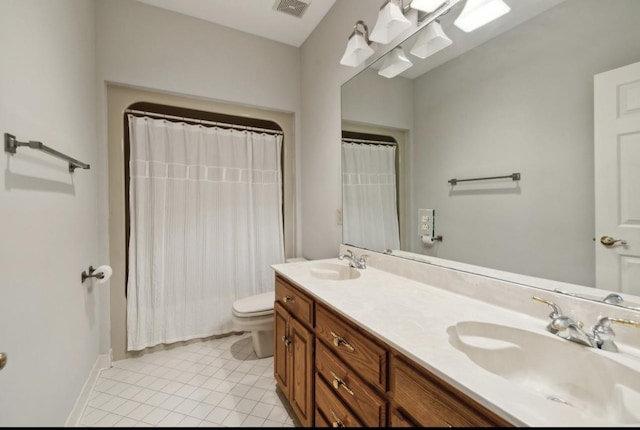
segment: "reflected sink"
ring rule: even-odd
[[[612,353],[604,352],[548,335],[498,324],[475,321],[463,321],[447,329],[450,344],[465,354],[474,364],[487,371],[549,400],[574,409],[582,416],[605,421],[614,425],[640,425],[640,372],[605,356]]]
[[[310,267],[310,272],[313,277],[326,280],[345,280],[360,278],[360,271],[345,264],[331,263],[315,263]]]

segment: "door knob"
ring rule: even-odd
[[[7,354],[5,353],[0,353],[0,370],[1,370],[5,367],[7,360]]]
[[[625,245],[628,243],[624,240],[619,239],[615,239],[609,236],[601,236],[600,241],[603,245],[607,246],[611,246],[619,242],[620,244]]]

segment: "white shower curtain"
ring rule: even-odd
[[[274,275],[269,265],[284,262],[281,173],[281,156],[282,136],[193,125],[130,115],[130,233],[127,293],[127,326],[128,350],[138,350],[155,345],[227,333],[232,330],[231,313],[233,302],[239,298],[274,290]]]
[[[384,145],[353,143],[342,141],[343,202],[343,243],[378,251],[386,249],[399,249],[399,231],[396,192],[396,172],[395,165],[396,149],[395,145]]]

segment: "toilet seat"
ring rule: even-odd
[[[247,318],[272,315],[274,310],[275,295],[274,291],[263,293],[243,298],[238,300],[233,303],[232,310],[233,315],[240,318]]]

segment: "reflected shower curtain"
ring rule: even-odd
[[[396,147],[392,145],[382,145],[342,142],[343,204],[343,243],[378,251],[386,249],[400,249],[396,190],[396,171],[395,167]]]
[[[231,321],[232,303],[239,298],[274,290],[274,276],[270,265],[284,262],[281,172],[281,156],[282,136],[201,126],[142,117],[129,116],[130,132],[130,223],[129,264],[127,288],[127,326],[128,350],[138,350],[155,345],[227,333],[233,329]]]

